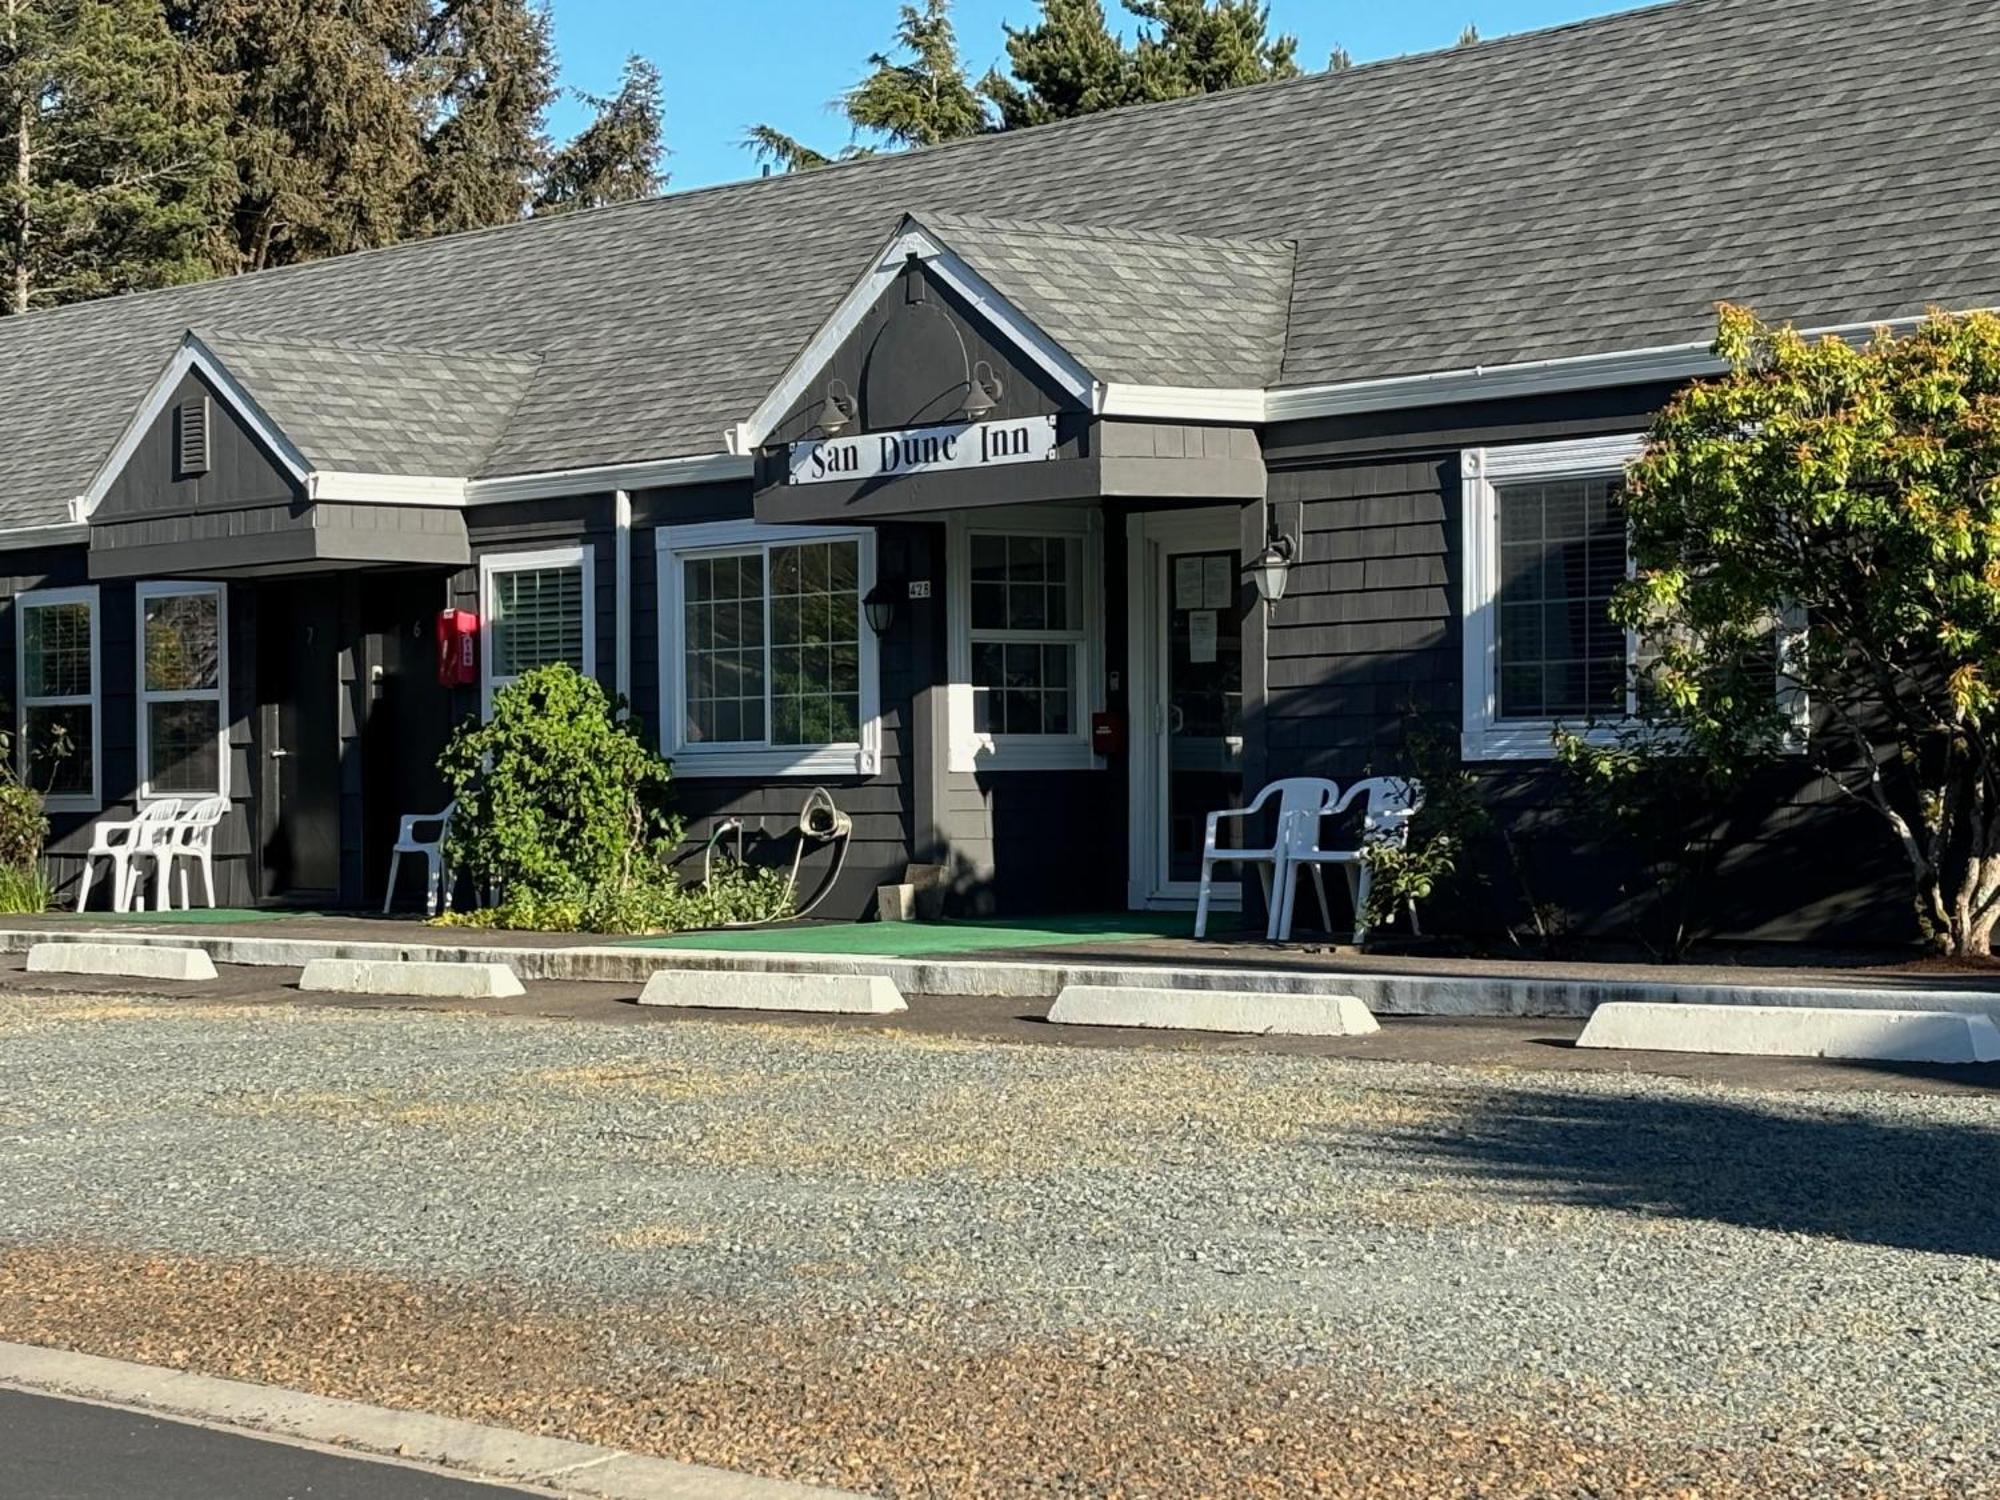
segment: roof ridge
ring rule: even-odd
[[[983,225],[1016,232],[1056,233],[1092,239],[1149,244],[1171,244],[1198,248],[1219,247],[1265,249],[1290,251],[1296,248],[1296,240],[1288,236],[1234,237],[1192,235],[1175,231],[1125,227],[1074,221],[1029,219],[917,209],[908,214],[920,224],[960,224]]]
[[[244,345],[262,345],[289,350],[337,350],[348,353],[412,356],[445,360],[474,360],[490,362],[510,362],[536,368],[546,361],[544,354],[531,350],[512,351],[473,347],[448,348],[429,345],[412,345],[381,343],[371,340],[327,337],[311,338],[277,335],[220,326],[194,324],[187,330],[205,343],[232,342]]]

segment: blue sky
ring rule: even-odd
[[[865,73],[868,53],[886,48],[896,21],[896,0],[550,0],[564,85],[602,94],[613,89],[625,54],[638,51],[663,71],[673,188],[695,187],[755,175],[755,162],[738,144],[747,125],[764,121],[826,150],[843,145],[849,136],[828,104]],[[1632,8],[1628,0],[1271,0],[1273,27],[1299,36],[1302,65],[1320,68],[1335,45],[1345,46],[1358,62],[1449,46],[1469,22],[1488,38]],[[1038,12],[1035,0],[958,0],[953,9],[962,52],[974,76],[1005,60],[1001,23],[1028,24]],[[587,117],[587,107],[567,99],[552,113],[557,135],[570,135]],[[1106,0],[1107,14],[1123,15],[1115,0]]]

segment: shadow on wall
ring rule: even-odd
[[[1469,1092],[1450,1126],[1403,1135],[1393,1149],[1470,1172],[1499,1192],[1522,1191],[1562,1203],[1661,1218],[1695,1220],[1898,1248],[1990,1258],[2000,1257],[2000,1219],[1990,1191],[2000,1159],[2000,1129],[1943,1120],[1889,1121],[1844,1109],[1824,1096],[1800,1096],[1795,1114],[1710,1097],[1673,1099],[1526,1090],[1506,1093]]]

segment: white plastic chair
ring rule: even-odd
[[[1367,904],[1373,876],[1362,850],[1390,843],[1399,847],[1407,842],[1409,825],[1424,803],[1421,783],[1409,778],[1377,777],[1356,781],[1331,809],[1334,816],[1344,812],[1359,799],[1362,803],[1360,842],[1354,849],[1319,849],[1316,826],[1310,838],[1295,835],[1280,880],[1280,897],[1271,935],[1274,942],[1290,939],[1300,867],[1311,871],[1327,927],[1331,929],[1321,867],[1328,864],[1340,865],[1346,876],[1355,917],[1353,941],[1358,947],[1367,937]],[[1420,932],[1414,899],[1408,907],[1413,934]]]
[[[182,806],[179,799],[167,798],[144,805],[133,819],[101,820],[92,827],[93,841],[84,858],[75,910],[82,912],[86,906],[97,860],[109,860],[113,911],[124,912],[129,909],[138,872],[133,864],[134,855],[151,848],[155,841],[167,835]]]
[[[1319,777],[1296,777],[1277,780],[1266,785],[1246,807],[1210,812],[1206,823],[1194,936],[1203,938],[1210,905],[1214,865],[1221,863],[1256,864],[1267,902],[1275,917],[1276,894],[1282,890],[1290,837],[1296,829],[1308,837],[1316,835],[1318,817],[1332,807],[1340,794],[1335,782]],[[1247,819],[1258,814],[1275,795],[1279,800],[1274,840],[1270,846],[1234,848],[1218,846],[1218,828],[1222,819]],[[1299,819],[1297,814],[1312,813],[1310,820]]]
[[[442,850],[443,842],[455,809],[455,801],[434,814],[405,815],[400,822],[398,838],[393,850],[382,911],[387,916],[391,907],[401,858],[405,854],[420,855],[425,859],[427,870],[425,905],[426,916],[435,915],[441,904],[444,911],[451,910],[451,892]],[[437,825],[435,837],[427,842],[417,837],[419,827],[433,823]]]
[[[206,904],[211,910],[216,906],[212,864],[215,833],[230,804],[226,797],[216,796],[185,803],[179,816],[169,823],[165,832],[146,849],[137,853],[136,860],[151,859],[155,874],[155,911],[173,910],[170,881],[177,870],[180,884],[180,910],[190,909],[189,881],[184,861],[191,861],[199,867]]]

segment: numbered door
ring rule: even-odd
[[[1135,719],[1151,726],[1150,739],[1134,762],[1133,904],[1163,908],[1191,905],[1197,895],[1204,833],[1209,812],[1242,804],[1243,672],[1242,592],[1237,513],[1232,511],[1167,514],[1136,519],[1135,580],[1144,579],[1143,617],[1135,620]],[[1235,901],[1234,868],[1224,874],[1230,885],[1221,893],[1225,907]]]

